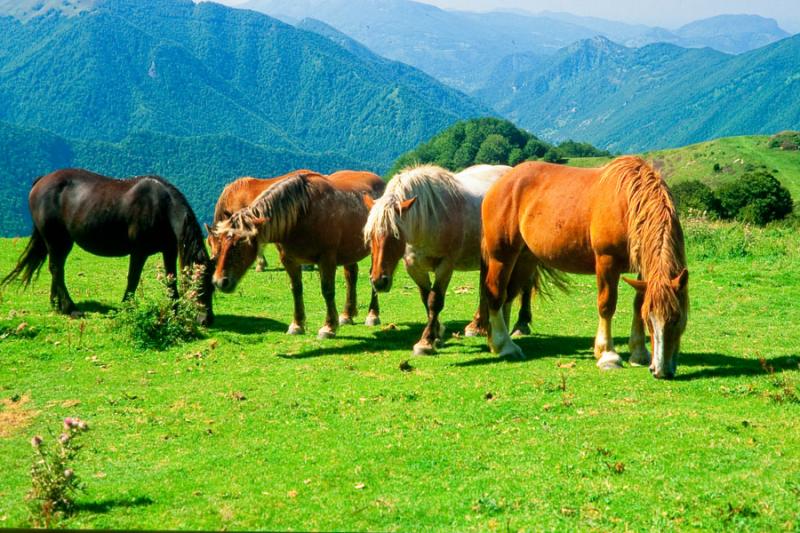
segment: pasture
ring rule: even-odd
[[[61,526],[94,528],[372,530],[692,529],[797,530],[800,524],[800,237],[792,227],[745,228],[738,224],[685,223],[689,259],[691,311],[675,381],[655,381],[645,367],[600,373],[591,350],[597,321],[595,278],[571,277],[571,292],[535,301],[533,335],[518,340],[529,359],[520,362],[499,360],[487,350],[485,339],[452,336],[470,322],[477,300],[477,273],[455,273],[442,316],[449,339],[436,357],[412,357],[411,348],[425,324],[415,285],[400,268],[391,293],[381,295],[381,327],[343,326],[335,340],[319,341],[312,332],[295,338],[283,334],[292,318],[288,279],[270,247],[268,272],[250,271],[234,293],[215,295],[216,322],[203,339],[160,352],[135,352],[112,316],[125,288],[126,259],[97,258],[76,249],[67,262],[67,285],[86,318],[74,320],[55,314],[48,306],[50,276],[45,269],[30,290],[7,289],[0,304],[0,528],[27,525],[24,496],[29,486],[30,436],[58,430],[61,418],[76,414],[92,425],[76,469],[87,485],[75,512]],[[622,283],[614,332],[621,354],[626,357],[633,290]],[[316,272],[303,272],[309,326],[321,324],[325,313]],[[0,240],[0,273],[10,272],[26,239]],[[359,273],[359,324],[364,319],[368,301],[367,260]],[[146,264],[140,291],[155,290],[155,257]],[[342,308],[344,284],[340,268],[337,278],[337,303]]]

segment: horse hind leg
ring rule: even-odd
[[[72,242],[60,249],[56,249],[52,247],[48,250],[49,256],[48,267],[51,274],[51,284],[50,301],[52,306],[59,312],[63,314],[75,316],[79,314],[73,300],[70,296],[65,283],[65,267],[66,259],[72,247]]]
[[[347,292],[344,312],[339,315],[339,325],[351,325],[354,323],[353,319],[357,313],[357,298],[356,287],[358,272],[358,264],[354,264],[344,266],[344,274]]]
[[[523,359],[525,354],[512,340],[509,334],[504,315],[506,304],[508,286],[517,256],[508,258],[504,261],[495,256],[490,254],[484,267],[486,273],[481,275],[485,280],[483,286],[486,294],[489,322],[489,346],[492,351],[502,358]]]
[[[532,256],[517,261],[517,266],[512,276],[512,292],[520,294],[520,306],[517,321],[512,329],[511,337],[520,337],[531,333],[530,325],[532,321],[532,312],[531,310],[533,289],[537,286],[539,278],[539,273],[536,268],[536,264]],[[528,256],[531,254],[524,254]]]
[[[596,271],[598,291],[598,301],[599,323],[594,345],[594,352],[598,368],[608,370],[622,368],[623,362],[621,358],[615,351],[612,333],[612,320],[616,309],[618,285],[620,272],[611,256],[596,256]]]

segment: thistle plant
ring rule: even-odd
[[[64,418],[62,433],[56,437],[51,431],[51,439],[47,440],[37,435],[32,438],[31,442],[34,452],[31,474],[32,486],[26,497],[31,515],[34,527],[49,527],[71,511],[74,504],[73,497],[81,488],[81,484],[72,467],[81,447],[78,442],[80,435],[88,431],[87,423],[77,418]]]

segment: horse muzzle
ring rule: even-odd
[[[376,279],[372,280],[372,284],[374,289],[378,292],[387,292],[390,290],[392,283],[392,278],[386,275],[382,275]]]
[[[213,283],[216,288],[224,293],[229,293],[233,291],[235,287],[235,283],[229,277],[225,276],[217,276],[215,275],[212,280]]]

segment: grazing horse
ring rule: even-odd
[[[222,292],[232,292],[256,257],[259,247],[270,242],[278,244],[282,262],[291,280],[294,303],[294,317],[287,334],[303,334],[305,329],[305,316],[301,270],[302,264],[318,264],[322,293],[328,307],[325,322],[318,334],[319,338],[333,338],[340,324],[350,324],[357,311],[356,296],[357,263],[369,254],[369,249],[364,243],[360,233],[369,213],[362,201],[362,195],[379,197],[386,186],[377,175],[367,172],[343,171],[327,177],[314,173],[301,173],[286,179],[265,191],[247,207],[236,212],[229,218],[218,223],[211,233],[218,251],[213,282]],[[348,289],[344,313],[337,319],[335,300],[335,273],[337,265],[343,265]],[[377,295],[373,289],[366,325],[379,324]]]
[[[482,209],[484,232],[485,283],[491,328],[489,342],[493,351],[503,356],[522,357],[521,349],[508,337],[506,302],[532,272],[553,269],[566,272],[597,275],[599,324],[594,346],[598,367],[605,369],[622,367],[622,358],[614,351],[611,323],[616,307],[618,281],[623,272],[636,272],[639,280],[623,279],[635,289],[634,314],[629,344],[631,365],[648,365],[655,378],[671,378],[675,375],[681,337],[686,327],[688,308],[688,276],[682,230],[670,192],[659,174],[639,157],[619,157],[602,168],[582,169],[537,162],[522,163],[500,179],[487,193]],[[649,330],[653,352],[652,361],[645,345],[644,323]]]
[[[439,320],[439,315],[444,306],[444,299],[453,271],[478,271],[481,263],[480,244],[481,232],[480,209],[483,198],[489,187],[512,167],[505,166],[475,165],[455,175],[443,168],[431,165],[423,165],[401,171],[389,181],[385,195],[377,201],[365,196],[365,202],[371,212],[364,228],[364,241],[371,244],[373,261],[371,275],[373,286],[380,292],[390,291],[394,271],[402,256],[408,273],[418,286],[428,321],[420,339],[413,348],[415,355],[433,354],[444,336],[444,329]],[[531,290],[532,281],[523,292],[523,300],[515,333],[529,333]],[[473,320],[466,328],[465,334],[472,337],[486,330],[486,317],[480,306]],[[434,273],[434,283],[430,281],[429,272]]]
[[[158,176],[145,176],[122,180],[108,178],[82,169],[63,169],[42,177],[35,182],[29,194],[29,205],[34,227],[31,237],[15,268],[1,283],[6,285],[18,277],[27,286],[49,256],[49,268],[52,278],[50,301],[63,314],[77,314],[76,307],[67,290],[64,277],[64,268],[67,256],[75,243],[92,254],[108,257],[130,256],[127,284],[123,299],[131,298],[138,286],[143,266],[150,255],[161,252],[166,272],[175,281],[177,258],[183,266],[198,266],[204,269],[199,297],[201,310],[198,314],[198,322],[209,325],[213,320],[212,302],[213,288],[211,281],[213,270],[204,244],[202,232],[194,213],[183,195],[173,186]],[[171,292],[178,296],[174,283]]]
[[[301,169],[277,177],[264,179],[246,176],[239,178],[225,186],[216,203],[212,227],[206,226],[207,233],[211,236],[212,228],[221,220],[229,218],[235,212],[246,207],[264,191],[288,177],[302,173],[313,173],[313,170]],[[261,272],[267,269],[267,262],[262,250],[260,250],[256,264],[256,271]],[[212,256],[216,255],[217,251],[215,247],[217,241],[209,237],[208,242]]]

